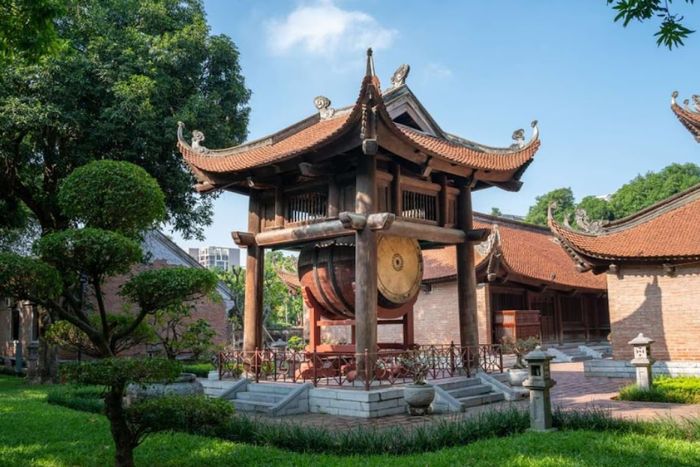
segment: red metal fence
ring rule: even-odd
[[[360,353],[299,351],[287,350],[226,351],[219,354],[218,359],[219,378],[231,377],[236,378],[245,377],[255,381],[304,382],[312,382],[316,387],[320,384],[337,386],[350,385],[361,385],[368,391],[372,386],[393,384],[413,381],[416,361],[427,374],[427,379],[434,380],[460,376],[469,377],[479,370],[489,373],[503,371],[503,358],[501,345],[484,345],[465,347],[450,344],[423,346],[416,350],[404,351],[387,350],[376,353]]]

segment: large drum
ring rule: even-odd
[[[302,287],[307,288],[313,297],[321,306],[321,314],[326,319],[354,319],[355,251],[353,240],[348,241],[337,241],[324,245],[309,246],[301,251],[298,262],[299,279]],[[382,235],[378,237],[377,257],[378,317],[382,319],[396,319],[408,312],[417,296],[422,278],[423,268],[421,251],[417,240],[408,238]]]

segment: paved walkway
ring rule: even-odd
[[[622,386],[629,384],[631,380],[617,378],[585,377],[582,363],[562,363],[552,365],[552,377],[558,383],[552,390],[553,405],[564,410],[577,409],[602,409],[610,412],[612,416],[630,419],[648,420],[663,417],[671,417],[676,419],[700,417],[700,405],[649,403],[611,400]],[[379,429],[393,427],[413,427],[435,422],[470,418],[484,411],[501,410],[516,407],[526,409],[528,400],[513,402],[504,402],[471,408],[462,413],[440,414],[420,416],[397,415],[373,419],[368,419],[320,414],[308,414],[284,417],[276,420],[294,424],[323,427],[330,430],[337,430],[358,427],[375,428]]]

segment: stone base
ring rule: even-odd
[[[313,413],[322,413],[334,415],[349,416],[368,418],[384,417],[389,415],[406,414],[407,406],[403,394],[403,388],[399,387],[375,389],[368,391],[360,389],[314,388],[309,390],[309,410]]]
[[[584,361],[584,373],[586,376],[599,377],[613,377],[635,379],[636,375],[636,368],[627,361],[606,359],[607,360],[594,360]],[[669,361],[667,362],[657,361],[652,367],[653,376],[663,375],[674,376],[700,376],[700,362]]]
[[[543,433],[555,432],[558,431],[558,428],[551,427],[553,428],[544,429],[540,429],[530,428],[526,429],[526,432]]]

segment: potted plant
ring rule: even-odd
[[[516,361],[514,365],[506,371],[509,379],[510,386],[522,386],[523,382],[528,376],[527,364],[523,361],[523,357],[528,353],[535,349],[540,343],[539,339],[533,336],[523,339],[514,340],[512,337],[507,336],[502,339],[502,349],[503,353],[515,355]]]
[[[426,357],[422,355],[418,350],[413,350],[400,357],[399,362],[402,367],[407,374],[412,377],[414,383],[404,386],[404,398],[409,407],[409,414],[414,415],[425,415],[430,413],[430,408],[435,396],[435,391],[434,387],[425,381],[429,369],[429,365]]]

